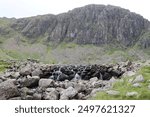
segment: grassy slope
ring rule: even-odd
[[[46,63],[50,63],[57,64],[55,63],[68,64],[89,64],[100,63],[98,64],[105,63],[103,64],[112,63],[116,63],[122,61],[130,60],[132,61],[137,60],[139,59],[144,60],[149,58],[149,55],[145,53],[141,50],[136,49],[132,48],[127,49],[123,49],[112,47],[105,46],[103,47],[99,47],[92,45],[79,45],[72,43],[67,43],[69,44],[61,43],[60,45],[53,47],[55,46],[51,45],[47,46],[43,44],[38,42],[33,44],[29,44],[28,42],[23,41],[19,42],[19,44],[12,39],[10,41],[10,38],[8,42],[7,40],[0,45],[2,45],[0,51],[0,59],[24,59],[31,58],[38,59]]]
[[[113,96],[109,95],[104,92],[101,92],[97,93],[97,95],[92,99],[101,100],[121,100],[119,99],[124,100],[129,99],[133,100],[132,99],[138,100],[136,99],[145,100],[150,99],[150,89],[149,91],[148,86],[150,83],[150,66],[146,66],[142,68],[140,68],[142,69],[138,71],[137,75],[140,74],[142,74],[145,80],[142,84],[141,82],[142,86],[143,87],[136,87],[136,88],[131,85],[132,84],[127,81],[130,79],[136,78],[134,77],[136,76],[130,77],[128,77],[124,78],[122,82],[120,81],[116,82],[113,87],[113,90],[119,91],[121,93],[117,96]],[[128,97],[126,97],[126,93],[128,92],[132,92],[134,91],[138,92],[138,96]]]
[[[6,70],[10,65],[11,64],[4,61],[0,61],[0,72],[2,72]]]

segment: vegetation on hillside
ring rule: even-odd
[[[150,66],[145,66],[141,68],[135,76],[130,77],[126,77],[118,81],[113,85],[113,89],[112,90],[118,91],[121,93],[118,95],[110,95],[105,92],[98,92],[95,97],[91,98],[97,100],[140,100],[138,99],[143,100],[149,100],[150,98],[150,89],[148,89],[148,85],[150,85]],[[141,85],[141,87],[133,87],[132,83],[129,82],[129,80],[131,80],[135,78],[138,74],[142,74],[145,80],[144,82],[140,83]],[[128,92],[136,92],[139,94],[136,96],[132,96],[130,97],[126,96],[127,91]]]
[[[130,48],[126,49],[117,48],[110,46],[109,47],[107,46],[100,47],[88,44],[86,45],[80,45],[73,43],[63,43],[63,42],[58,45],[54,46],[55,45],[46,45],[39,43],[30,44],[26,42],[19,42],[19,44],[18,46],[14,40],[11,41],[13,42],[8,41],[10,42],[5,41],[0,48],[0,59],[4,60],[11,59],[23,60],[29,58],[37,59],[45,63],[55,64],[59,63],[66,64],[95,64],[95,63],[99,64],[104,63],[104,64],[113,63],[117,63],[122,61],[131,60],[129,61],[141,60],[145,60],[149,58],[149,55],[147,54],[143,51],[139,49]],[[10,43],[13,43],[11,46]]]

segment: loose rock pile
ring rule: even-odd
[[[120,67],[119,65],[115,66],[93,65],[51,65],[39,63],[37,61],[29,60],[30,61],[23,62],[17,63],[19,62],[14,62],[14,63],[4,74],[0,75],[0,99],[13,99],[32,100],[30,99],[39,100],[57,100],[62,99],[60,100],[77,99],[87,99],[91,96],[92,96],[97,92],[102,90],[106,90],[111,88],[113,82],[123,74],[125,72]],[[122,68],[125,69],[126,67]]]

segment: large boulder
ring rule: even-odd
[[[0,84],[0,99],[7,99],[19,96],[20,94],[18,90],[16,85],[14,84],[14,80],[9,80],[5,81],[1,83]]]
[[[29,87],[27,88],[37,87],[38,85],[38,83],[40,79],[38,76],[31,76],[33,77],[30,76],[28,77],[26,79],[26,77],[19,79],[19,80],[21,87]]]
[[[22,68],[21,67],[20,74],[20,75],[24,76],[31,75],[32,71],[32,69],[30,65],[28,65],[26,66]]]

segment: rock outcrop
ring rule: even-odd
[[[77,8],[66,13],[61,14],[57,15],[51,15],[38,16],[29,18],[25,18],[17,19],[11,26],[13,29],[22,34],[22,35],[31,39],[37,38],[42,36],[46,38],[46,41],[59,43],[63,41],[68,42],[75,42],[79,44],[92,44],[96,45],[111,44],[109,43],[116,44],[121,44],[125,46],[129,46],[134,45],[139,41],[139,37],[144,34],[143,33],[143,32],[147,32],[149,29],[150,24],[148,20],[144,19],[143,17],[128,10],[113,6],[109,5],[108,6],[102,5],[87,5],[87,6],[79,8]],[[141,41],[140,45],[145,47],[149,47],[149,43],[145,45],[145,41]]]

